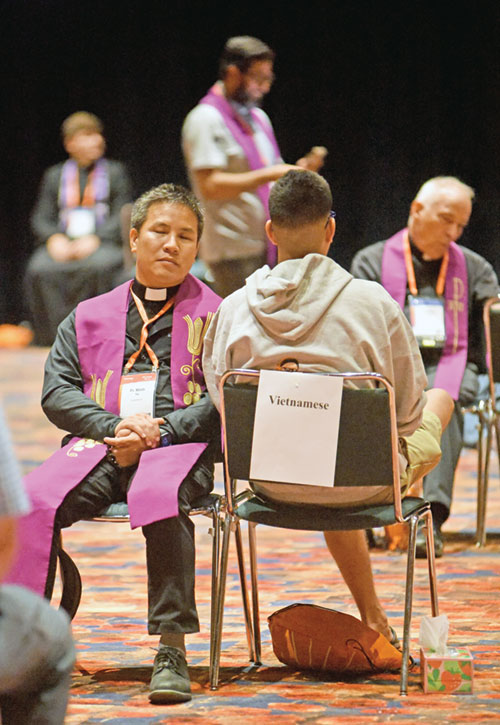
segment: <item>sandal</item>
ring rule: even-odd
[[[397,650],[402,651],[402,646],[400,641],[395,631],[392,627],[390,627],[391,635],[390,644],[397,649]]]

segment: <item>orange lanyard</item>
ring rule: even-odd
[[[76,207],[80,206],[85,207],[93,207],[95,202],[94,183],[95,168],[88,176],[86,184],[84,189],[83,196],[81,195],[79,177],[79,169],[77,168],[75,174],[71,180],[68,191],[68,207]]]
[[[143,303],[131,289],[131,293],[142,320],[144,323],[141,330],[140,345],[139,349],[131,355],[125,366],[125,372],[129,372],[145,346],[153,366],[153,370],[157,370],[159,366],[158,358],[153,350],[147,342],[148,332],[148,326],[158,319],[174,304],[175,296],[168,300],[159,312],[153,318],[148,319]]]
[[[403,240],[403,245],[406,269],[409,290],[413,296],[417,296],[418,292],[415,275],[408,232],[406,230]],[[443,257],[436,285],[436,293],[438,297],[442,297],[444,293],[446,276],[449,259],[449,253],[447,250]]]
[[[88,206],[90,207],[94,206],[95,202],[94,183],[95,167],[91,173],[88,177],[87,183],[84,190],[83,197],[80,205],[84,207]]]

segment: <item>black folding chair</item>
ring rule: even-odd
[[[486,341],[486,355],[489,383],[489,393],[487,399],[478,410],[479,421],[478,458],[477,522],[476,529],[476,543],[480,546],[484,546],[486,542],[486,530],[485,526],[490,460],[494,434],[496,439],[497,453],[500,457],[500,412],[497,406],[495,388],[496,383],[500,383],[500,300],[497,296],[487,300],[483,308],[483,317]],[[483,438],[484,429],[486,432],[486,441],[484,445]]]
[[[215,647],[220,650],[230,530],[234,530],[239,563],[247,631],[252,640],[251,660],[260,664],[261,650],[257,574],[256,524],[293,529],[318,531],[368,529],[405,521],[409,527],[409,539],[406,576],[402,663],[400,690],[401,696],[407,693],[416,536],[418,521],[423,518],[426,529],[431,607],[433,616],[438,616],[432,516],[429,503],[422,498],[408,497],[401,500],[394,390],[385,377],[375,373],[332,374],[344,379],[334,484],[338,486],[387,486],[393,489],[393,503],[342,508],[307,503],[308,485],[304,485],[304,504],[277,503],[254,493],[250,476],[250,468],[257,388],[260,372],[252,370],[230,370],[223,375],[220,385],[221,411],[224,439],[224,461],[227,504],[226,517],[232,524],[224,527],[222,550]],[[247,589],[240,526],[241,520],[248,521],[252,604],[251,608]],[[242,492],[237,491],[237,481],[249,483]],[[306,450],[298,450],[297,457],[308,455]],[[377,387],[352,388],[360,385]]]

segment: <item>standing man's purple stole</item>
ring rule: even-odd
[[[200,103],[210,105],[216,108],[222,116],[226,125],[236,141],[242,148],[246,157],[251,170],[257,170],[265,167],[251,132],[242,124],[241,120],[224,95],[219,85],[215,84],[201,100]],[[277,159],[281,157],[278,145],[272,127],[263,121],[252,108],[250,114],[253,120],[264,132],[273,146]],[[267,215],[269,214],[268,203],[270,191],[270,183],[259,185],[256,191]],[[276,264],[277,252],[275,245],[267,242],[267,262],[271,267]]]
[[[7,578],[9,582],[20,584],[43,594],[48,571],[55,513],[64,498],[106,456],[105,444],[86,439],[73,438],[68,444],[55,453],[39,467],[26,476],[25,485],[32,504],[32,513],[24,517],[19,527],[19,554]],[[108,293],[80,303],[77,308],[75,321],[79,358],[85,394],[111,413],[119,414],[118,397],[124,357],[126,322],[131,282],[127,282]],[[188,275],[177,292],[173,315],[171,365],[171,383],[175,409],[186,407],[197,401],[205,387],[201,367],[201,355],[204,335],[221,299],[193,276]],[[127,496],[132,529],[178,514],[178,488],[207,446],[207,443],[189,443],[143,451]]]
[[[445,390],[457,401],[467,361],[468,345],[468,280],[465,256],[457,243],[451,242],[449,249],[449,260],[445,283],[445,315],[446,341],[437,368],[434,386]],[[403,239],[407,230],[403,229],[392,237],[385,243],[382,262],[381,282],[384,287],[404,310],[407,290],[407,277],[403,246]]]

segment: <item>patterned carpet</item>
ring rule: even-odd
[[[78,653],[67,719],[69,725],[87,723],[216,723],[231,725],[256,721],[286,724],[303,723],[458,722],[500,722],[500,665],[498,655],[500,643],[500,493],[496,455],[493,461],[487,520],[488,538],[486,548],[478,549],[472,544],[475,525],[475,451],[465,450],[461,459],[452,514],[445,527],[445,555],[438,563],[440,609],[450,617],[450,644],[470,647],[474,657],[474,693],[470,695],[423,694],[417,666],[411,671],[408,698],[399,698],[398,674],[382,674],[352,678],[322,677],[296,672],[279,664],[272,651],[265,619],[272,612],[295,601],[311,602],[356,615],[356,611],[319,534],[265,529],[258,529],[263,637],[263,665],[255,669],[248,663],[234,555],[232,551],[225,615],[220,690],[211,693],[207,685],[211,539],[207,534],[208,522],[197,516],[197,593],[202,631],[188,638],[188,653],[194,696],[190,703],[173,706],[151,706],[146,698],[156,640],[145,633],[146,601],[142,534],[121,524],[79,523],[65,533],[65,546],[78,563],[83,579],[82,602],[73,626]],[[35,348],[22,351],[0,351],[0,391],[12,428],[16,450],[26,473],[58,447],[61,434],[45,421],[38,404],[45,351]],[[397,632],[402,629],[405,557],[379,549],[373,551],[373,564],[378,592]],[[425,562],[417,562],[411,653],[418,658],[418,629],[421,615],[430,613]]]

